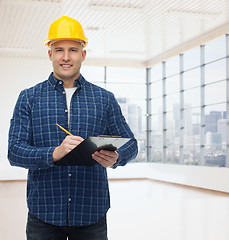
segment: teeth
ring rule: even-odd
[[[61,65],[64,67],[70,67],[72,65]]]

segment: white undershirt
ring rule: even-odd
[[[72,96],[77,88],[78,87],[73,87],[75,88],[65,88],[66,98],[67,105],[68,111],[68,121],[69,123],[70,115],[70,105]]]

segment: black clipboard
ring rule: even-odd
[[[96,151],[105,150],[114,151],[116,150],[129,141],[132,138],[124,138],[117,136],[104,136],[103,135],[96,137],[91,137],[93,136],[88,137],[71,151],[61,159],[53,163],[58,166],[92,166],[98,163],[90,156]]]

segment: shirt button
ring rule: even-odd
[[[62,84],[62,81],[60,81],[59,84]]]
[[[65,108],[65,112],[68,112],[67,108],[66,110]]]
[[[69,197],[68,201],[69,199],[69,202],[71,202],[71,198]]]
[[[65,91],[63,91],[63,94],[65,94]]]
[[[70,178],[72,176],[70,172],[68,175]]]

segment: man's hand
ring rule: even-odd
[[[55,162],[59,160],[72,150],[84,140],[82,137],[78,136],[66,136],[66,137],[61,144],[54,149],[53,154],[53,162]]]
[[[119,154],[115,151],[99,150],[101,151],[96,151],[96,152],[92,154],[92,158],[102,165],[102,166],[106,168],[112,166],[116,163],[119,156]]]

